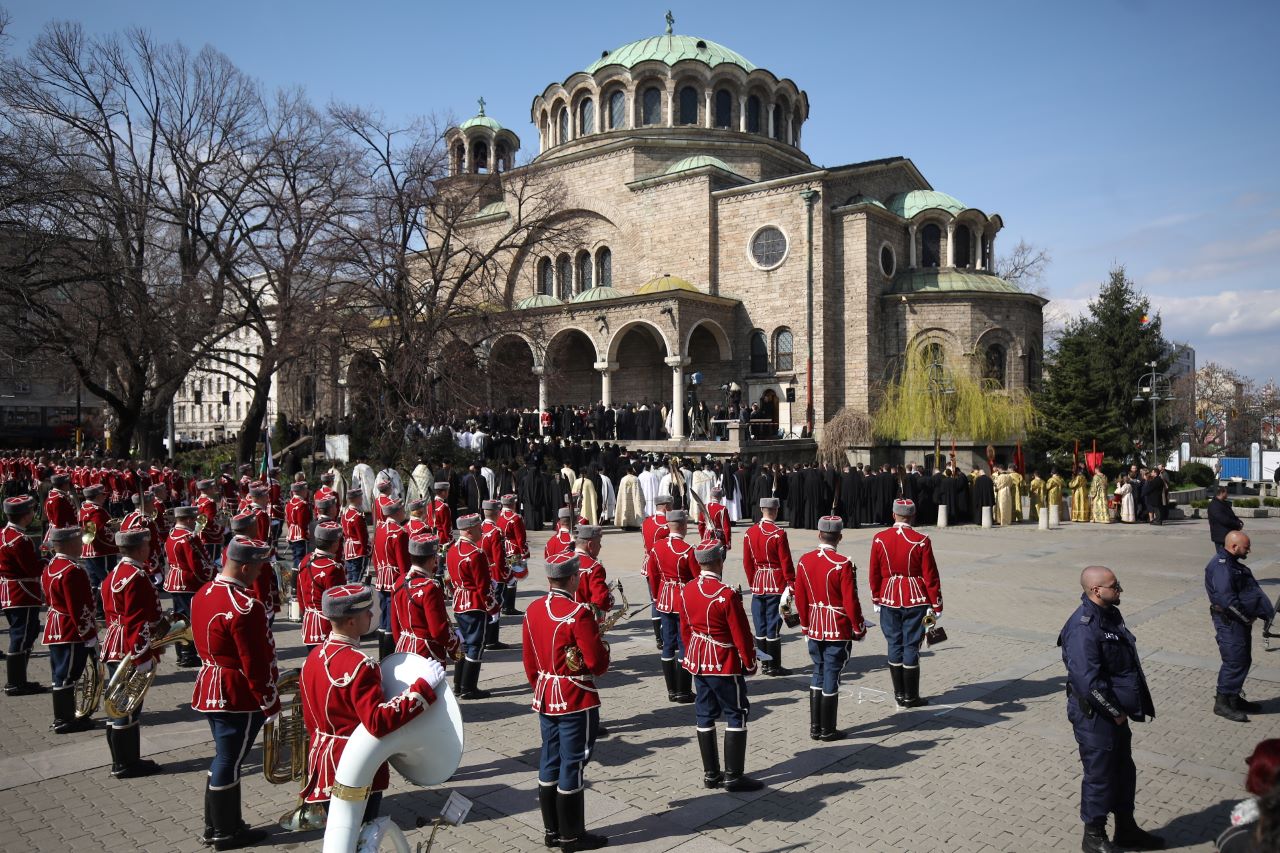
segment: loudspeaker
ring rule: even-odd
[[[785,390],[785,398],[788,403],[794,403],[796,399],[795,387],[787,387]]]

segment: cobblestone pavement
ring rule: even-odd
[[[602,682],[603,718],[613,734],[599,743],[589,771],[588,824],[612,837],[610,849],[633,851],[1039,851],[1079,849],[1079,767],[1065,711],[1056,634],[1078,601],[1078,571],[1090,562],[1112,566],[1125,586],[1123,608],[1143,653],[1158,712],[1155,721],[1135,726],[1139,820],[1183,850],[1210,850],[1233,802],[1242,797],[1243,759],[1261,737],[1275,734],[1280,704],[1280,653],[1266,654],[1255,630],[1255,665],[1245,691],[1267,710],[1247,725],[1229,723],[1211,715],[1217,659],[1203,591],[1202,569],[1211,552],[1204,521],[1186,521],[1162,527],[1075,525],[1043,533],[1030,524],[988,531],[967,527],[932,532],[942,572],[949,642],[923,654],[922,690],[932,705],[901,713],[885,702],[884,641],[876,628],[855,650],[845,672],[840,717],[848,739],[821,745],[807,738],[807,655],[797,634],[787,634],[783,657],[793,676],[753,678],[748,771],[767,782],[759,793],[735,794],[703,789],[691,707],[667,704],[646,613],[618,627],[611,637],[615,665]],[[6,732],[0,751],[0,848],[198,851],[203,780],[211,754],[207,725],[188,706],[193,675],[165,658],[144,715],[143,753],[165,764],[165,774],[142,780],[113,781],[102,730],[66,736],[49,733],[49,697],[0,698]],[[405,828],[412,844],[424,840],[449,791],[458,791],[476,803],[464,826],[440,830],[434,850],[495,851],[543,849],[534,790],[538,739],[517,649],[489,654],[481,677],[493,698],[464,705],[468,747],[458,774],[442,788],[423,791],[394,776],[383,810]],[[296,792],[264,781],[257,747],[246,762],[245,817],[264,825],[292,808]],[[639,572],[639,534],[610,532],[602,558],[637,606],[647,599]],[[1280,587],[1280,520],[1247,521],[1255,542],[1251,566],[1271,595]],[[848,531],[840,549],[859,563],[859,592],[867,603],[866,563],[871,530]],[[261,850],[318,850],[321,835],[277,832]],[[282,668],[301,664],[296,624],[277,624]],[[727,580],[741,583],[739,526]],[[813,532],[792,532],[796,556],[816,542]],[[48,681],[47,657],[41,654],[31,664],[36,678]],[[518,643],[517,622],[504,619],[503,640]],[[527,581],[520,598],[527,603],[539,584]],[[547,533],[531,537],[539,554]]]

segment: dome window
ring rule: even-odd
[[[581,135],[587,135],[595,132],[595,114],[594,103],[591,98],[586,98],[579,104],[579,127]]]
[[[612,92],[609,97],[609,128],[613,130],[623,129],[626,125],[625,114],[625,106],[626,98],[623,90],[619,89]]]
[[[882,245],[880,255],[880,264],[883,275],[887,278],[892,278],[896,270],[896,257],[893,249],[887,242]]]
[[[680,91],[679,97],[680,125],[696,125],[698,121],[698,92],[693,86],[685,86]]]
[[[707,50],[707,43],[703,40],[698,40],[695,45],[698,50]]]
[[[751,95],[747,101],[747,131],[751,133],[760,133],[761,123],[761,102],[758,96]]]
[[[715,95],[715,127],[720,128],[727,129],[732,127],[732,94],[726,89],[719,89]]]
[[[651,87],[644,91],[642,97],[641,123],[646,126],[659,124],[661,119],[661,94],[659,88]]]
[[[941,230],[937,224],[930,223],[921,228],[921,266],[927,268],[936,268],[940,266]]]
[[[567,108],[562,107],[558,114],[558,144],[566,144],[570,139],[570,129],[569,112]]]
[[[953,239],[955,243],[953,251],[954,265],[958,268],[966,268],[972,266],[972,235],[968,226],[961,224],[956,227],[953,234]]]
[[[597,252],[596,258],[597,274],[597,282],[600,287],[612,287],[612,275],[611,250],[607,247],[601,247]]]

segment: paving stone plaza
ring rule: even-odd
[[[1268,655],[1255,628],[1254,667],[1245,692],[1265,707],[1249,724],[1232,724],[1211,714],[1217,661],[1203,585],[1203,566],[1212,552],[1205,521],[1180,521],[1162,527],[1072,524],[1044,533],[1028,523],[1004,531],[964,527],[932,532],[942,576],[949,641],[923,653],[922,692],[933,704],[907,712],[894,709],[879,629],[857,646],[844,674],[840,715],[847,740],[821,744],[807,738],[807,658],[800,636],[788,631],[783,656],[791,677],[753,677],[747,771],[767,783],[761,793],[737,794],[703,789],[691,706],[668,704],[646,612],[612,631],[613,666],[602,682],[602,718],[613,734],[600,742],[588,771],[588,826],[611,837],[610,849],[630,851],[1042,851],[1079,849],[1079,763],[1064,709],[1063,669],[1054,638],[1079,599],[1078,572],[1087,563],[1109,565],[1124,586],[1122,608],[1140,646],[1158,717],[1134,728],[1139,823],[1169,839],[1171,849],[1208,851],[1241,792],[1245,757],[1260,738],[1276,735],[1280,709],[1280,648]],[[0,759],[0,847],[9,850],[200,850],[200,799],[212,749],[206,722],[188,708],[194,671],[176,669],[168,653],[144,710],[143,754],[163,763],[165,773],[145,779],[113,780],[102,730],[61,737],[50,733],[48,696],[0,698],[8,732]],[[506,617],[502,634],[513,650],[487,653],[481,679],[493,697],[463,705],[468,748],[456,776],[440,789],[415,789],[394,774],[384,809],[416,843],[424,840],[451,790],[475,801],[465,825],[440,829],[433,851],[529,851],[543,848],[535,791],[539,734],[520,660],[517,618]],[[294,786],[270,786],[261,775],[261,750],[255,746],[245,766],[244,818],[257,826],[271,822],[294,806]],[[601,557],[636,606],[644,602],[639,534],[610,532]],[[1246,520],[1255,545],[1250,564],[1270,597],[1280,588],[1280,520]],[[871,621],[865,569],[872,530],[847,531],[840,549],[859,564],[859,592]],[[281,669],[301,665],[302,652],[296,623],[276,623]],[[319,850],[320,834],[276,832],[263,850]],[[739,526],[726,579],[742,583]],[[816,543],[813,531],[791,532],[796,556]],[[32,675],[48,683],[47,658],[39,648]],[[521,588],[521,608],[540,585],[530,580]],[[532,536],[535,555],[548,536]]]

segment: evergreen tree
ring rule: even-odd
[[[1157,414],[1160,460],[1152,457],[1151,401],[1136,401],[1144,375],[1151,372],[1150,362],[1155,362],[1157,372],[1164,372],[1171,364],[1172,350],[1162,336],[1160,316],[1151,313],[1149,299],[1135,288],[1121,267],[1115,268],[1084,316],[1069,321],[1047,355],[1047,371],[1036,405],[1040,415],[1031,443],[1033,450],[1046,453],[1060,463],[1071,459],[1075,441],[1079,440],[1082,454],[1094,444],[1112,461],[1141,461],[1147,465],[1164,460],[1178,435],[1179,425],[1171,422],[1176,408],[1167,402],[1158,404]]]

